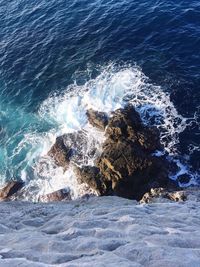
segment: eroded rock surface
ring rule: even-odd
[[[110,118],[107,118],[105,113],[89,110],[87,114],[89,121],[93,126],[105,131],[106,140],[102,145],[102,153],[96,157],[95,166],[86,166],[78,167],[77,164],[74,170],[79,183],[85,183],[100,195],[115,195],[132,199],[141,200],[144,194],[154,188],[166,188],[169,184],[169,180],[168,175],[169,165],[164,156],[158,158],[153,153],[162,148],[157,128],[153,127],[149,127],[143,124],[139,114],[132,105],[127,105],[124,109],[119,109],[112,113]],[[61,140],[55,147],[60,150],[57,154],[57,149],[51,150],[51,154],[56,161],[61,159],[61,166],[67,166],[71,156],[72,160],[75,154],[79,158],[83,157],[83,150],[79,150],[79,147],[87,146],[87,142],[82,133],[68,134],[57,140]],[[96,152],[91,152],[94,156]],[[76,159],[75,163],[78,163]],[[54,156],[54,151],[56,152]]]
[[[103,150],[101,155],[96,159],[95,164],[96,166],[95,173],[92,177],[96,178],[85,179],[85,167],[79,171],[79,182],[83,181],[93,188],[97,190],[101,195],[106,194],[111,194],[132,199],[140,200],[144,194],[152,188],[161,187],[166,187],[168,183],[168,177],[167,164],[166,160],[152,155],[152,153],[159,149],[162,149],[160,142],[158,130],[154,127],[148,127],[143,124],[137,111],[130,104],[123,109],[119,109],[112,113],[112,116],[108,119],[108,123],[105,131],[106,139],[103,145]],[[100,190],[102,183],[104,190]]]
[[[113,113],[111,118],[109,119],[108,124],[106,131],[106,136],[113,141],[124,140],[124,139],[129,140],[134,143],[136,143],[141,146],[140,147],[148,152],[153,152],[158,149],[161,149],[162,147],[160,143],[159,133],[156,127],[148,127],[144,125],[143,124],[140,117],[138,112],[136,111],[132,105],[128,105],[123,109],[119,109],[114,112]]]
[[[99,130],[104,131],[106,126],[107,126],[108,122],[108,118],[106,114],[107,113],[101,112],[99,112],[92,109],[89,109],[86,113],[86,114],[88,118],[89,123],[94,127],[98,128]]]
[[[71,200],[71,197],[69,192],[64,189],[59,189],[61,190],[54,191],[54,192],[43,195],[42,194],[39,198],[39,201],[44,202],[53,202],[65,200]]]
[[[67,145],[66,145],[64,136],[60,136],[56,138],[56,141],[54,145],[53,145],[48,153],[49,156],[52,157],[57,165],[62,167],[65,169],[67,169],[68,166],[70,161],[70,157],[72,156],[72,148]]]
[[[74,171],[78,180],[79,184],[83,183],[87,184],[91,189],[95,190],[98,194],[99,195],[104,195],[109,194],[109,190],[108,185],[101,174],[99,169],[97,167],[93,166],[82,166],[81,168],[77,166],[74,166]]]
[[[2,201],[8,199],[22,188],[24,184],[22,181],[10,181],[12,182],[8,182],[1,190],[0,188],[0,201]]]
[[[65,172],[69,166],[70,161],[77,163],[75,164],[81,164],[86,154],[89,156],[87,157],[92,157],[95,155],[96,151],[95,143],[93,143],[94,140],[90,139],[90,147],[88,147],[88,143],[87,134],[83,131],[79,131],[77,132],[65,134],[56,138],[56,142],[55,143],[51,148],[48,154],[54,161],[57,166],[62,166]]]

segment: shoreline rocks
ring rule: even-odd
[[[154,153],[158,150],[162,150],[163,148],[160,142],[159,132],[156,127],[150,127],[143,124],[139,114],[131,104],[124,107],[126,108],[115,110],[109,118],[105,113],[92,110],[88,110],[86,114],[91,125],[99,130],[104,132],[106,138],[102,146],[102,153],[97,156],[93,166],[79,166],[77,161],[75,161],[74,169],[77,179],[80,184],[84,183],[97,192],[98,195],[115,195],[126,198],[133,199],[140,201],[145,193],[149,192],[153,188],[165,188],[169,187],[169,163],[164,156],[160,157],[156,157]],[[84,142],[80,132],[78,138],[73,139],[76,134],[71,134],[71,143],[66,144],[63,140],[64,136],[58,137],[55,144],[51,149],[48,155],[52,157],[59,166],[63,166],[65,171],[70,161],[71,155],[73,155],[72,151],[77,149],[80,144]],[[84,156],[79,154],[79,157]]]
[[[68,133],[63,135],[56,138],[56,141],[51,148],[47,154],[54,162],[57,166],[62,167],[64,172],[68,169],[70,163],[72,162],[76,164],[80,164],[83,160],[85,156],[85,152],[86,154],[87,152],[90,157],[94,157],[97,151],[94,144],[92,138],[90,141],[90,147],[87,147],[88,144],[87,135],[84,131],[80,131],[79,129],[79,131],[72,133]]]
[[[92,126],[97,128],[102,131],[104,131],[108,123],[108,118],[106,114],[107,113],[97,111],[90,109],[88,110],[87,110],[86,114],[89,122]]]
[[[67,200],[71,200],[71,198],[70,194],[67,190],[63,189],[59,189],[61,190],[54,191],[54,192],[43,195],[42,194],[39,198],[39,201],[44,202],[53,202]]]
[[[17,192],[24,186],[24,182],[20,181],[11,181],[6,184],[5,185],[4,187],[0,189],[0,201],[2,201],[7,200]]]
[[[64,168],[65,171],[68,167],[70,160],[70,158],[72,154],[72,149],[65,144],[64,140],[64,136],[60,136],[56,138],[56,142],[55,143],[51,148],[48,153],[48,156],[52,157],[56,164],[57,165]]]
[[[79,167],[75,165],[74,164],[73,169],[74,171],[78,180],[79,184],[85,183],[86,184],[92,189],[96,191],[98,195],[106,195],[110,194],[108,192],[109,190],[106,183],[105,185],[105,183],[104,179],[100,172],[100,171],[97,167],[93,166],[85,166]]]

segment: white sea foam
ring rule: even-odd
[[[86,188],[78,185],[75,177],[71,168],[64,173],[61,168],[56,167],[54,164],[46,155],[52,144],[55,142],[56,136],[80,130],[84,130],[86,136],[87,142],[86,146],[82,148],[85,156],[81,164],[93,164],[94,158],[89,155],[91,146],[96,146],[98,152],[101,150],[101,144],[104,138],[102,133],[88,125],[86,114],[87,109],[92,108],[99,111],[103,111],[109,114],[114,110],[124,106],[127,102],[132,103],[139,112],[145,124],[155,125],[160,129],[161,135],[161,141],[164,145],[165,151],[169,154],[171,158],[177,157],[177,150],[176,146],[179,142],[179,133],[183,131],[187,124],[187,120],[179,114],[171,101],[168,93],[162,91],[161,87],[151,84],[148,79],[138,67],[117,67],[111,64],[102,70],[99,76],[94,79],[91,79],[82,86],[78,86],[75,81],[73,85],[69,86],[62,95],[54,95],[45,100],[38,113],[40,120],[50,122],[55,126],[47,133],[39,134],[30,134],[21,142],[35,142],[34,154],[32,149],[26,159],[29,165],[29,172],[23,170],[22,176],[24,180],[31,180],[31,188],[36,185],[40,190],[38,194],[47,193],[65,187],[69,188],[72,194],[72,197],[76,198],[88,192]],[[182,174],[186,167],[182,164],[178,164],[179,170],[178,172]],[[34,180],[30,179],[33,174]],[[177,178],[177,175],[171,178]]]

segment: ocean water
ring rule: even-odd
[[[85,129],[86,146],[82,147],[85,157],[80,164],[92,164],[94,159],[90,157],[90,150],[95,146],[100,154],[103,135],[88,125],[84,112],[90,107],[110,113],[128,102],[132,103],[140,113],[145,124],[158,125],[165,150],[156,154],[166,153],[169,159],[177,164],[178,170],[170,175],[172,179],[179,179],[181,175],[187,175],[188,181],[183,186],[199,183],[200,151],[200,45],[200,4],[198,0],[157,1],[147,0],[124,0],[120,1],[110,0],[73,0],[69,1],[59,0],[40,1],[14,0],[0,0],[0,184],[13,179],[23,179],[26,183],[23,198],[36,200],[39,194],[65,187],[70,189],[75,199],[89,190],[78,185],[71,168],[65,174],[45,155],[59,134]]]

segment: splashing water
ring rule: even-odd
[[[139,68],[130,66],[120,67],[111,64],[103,68],[100,73],[95,79],[91,79],[83,85],[77,85],[76,81],[75,83],[67,88],[64,94],[60,95],[52,95],[42,103],[37,115],[39,119],[40,123],[48,123],[53,126],[46,132],[29,132],[25,134],[14,151],[15,156],[23,152],[24,148],[29,148],[20,166],[24,165],[20,173],[21,178],[27,182],[22,194],[25,199],[37,200],[39,195],[51,192],[60,189],[64,187],[69,189],[72,198],[76,198],[88,193],[95,193],[90,190],[84,185],[78,185],[71,167],[64,174],[61,167],[56,167],[53,161],[47,155],[48,150],[55,141],[56,137],[63,134],[83,130],[85,135],[86,141],[85,145],[82,149],[82,152],[85,156],[80,164],[93,164],[94,158],[90,154],[90,149],[97,148],[97,153],[101,153],[101,145],[104,139],[103,133],[92,127],[87,123],[86,111],[90,108],[110,114],[112,111],[124,106],[128,102],[134,105],[137,110],[140,114],[145,124],[155,125],[159,128],[161,136],[161,141],[164,146],[164,152],[168,154],[169,160],[175,161],[179,169],[177,173],[170,178],[177,179],[179,175],[189,172],[189,168],[185,165],[185,161],[181,162],[181,156],[178,151],[177,146],[179,142],[179,135],[185,128],[187,124],[187,119],[178,114],[168,94],[162,91],[161,87],[151,84]],[[189,183],[196,183],[195,174]]]

